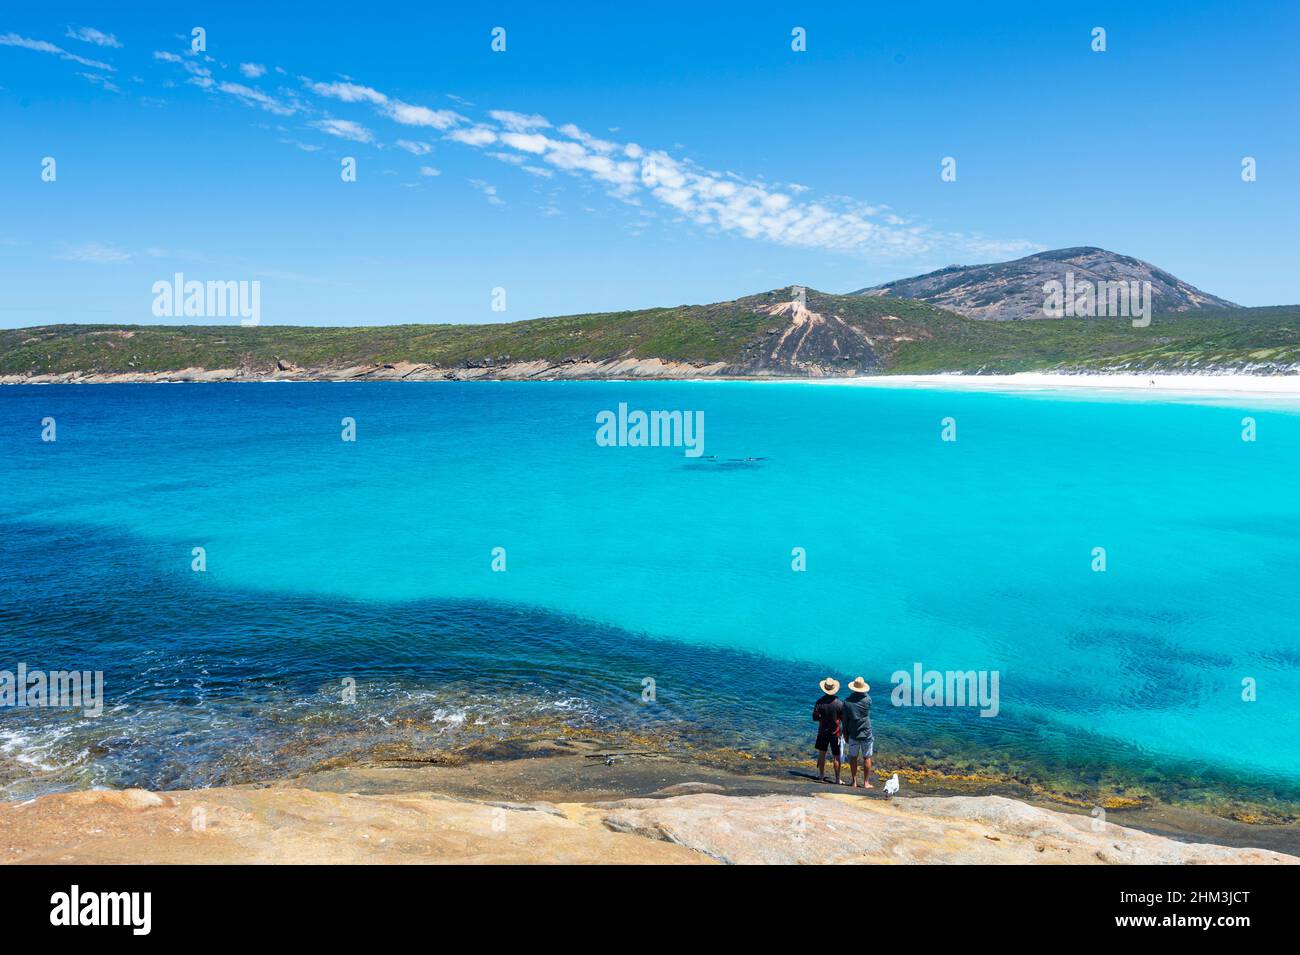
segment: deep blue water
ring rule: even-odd
[[[385,747],[419,752],[561,726],[661,732],[676,745],[730,747],[779,756],[804,752],[816,677],[864,675],[874,686],[878,747],[1017,771],[1034,764],[1089,786],[1124,776],[1174,795],[1204,785],[1292,795],[1300,785],[1293,702],[1299,697],[1300,415],[1284,407],[757,383],[481,383],[425,383],[57,386],[0,388],[0,667],[104,669],[107,712],[95,720],[62,710],[0,709],[0,783],[10,798],[45,789],[96,784],[186,786],[259,778]],[[927,669],[999,671],[1001,712],[989,720],[960,708],[904,709],[889,706],[890,674],[920,661]],[[704,412],[706,457],[691,459],[678,448],[598,447],[594,416],[618,406]],[[1241,441],[1243,416],[1257,419],[1258,441]],[[357,441],[340,440],[341,418],[356,419]],[[957,420],[957,441],[939,440],[944,417]],[[57,441],[41,442],[41,420],[56,419]],[[207,572],[191,570],[193,547],[206,548]],[[341,703],[343,680],[356,680],[357,703]],[[1093,547],[1106,548],[1106,572],[1092,571]],[[794,547],[806,549],[807,571],[791,571]],[[492,572],[492,550],[505,548],[506,572]],[[642,703],[643,678],[655,679],[656,701]],[[1242,701],[1245,678],[1255,681],[1258,699]]]

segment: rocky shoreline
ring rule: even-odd
[[[1187,841],[999,796],[885,795],[823,784],[800,775],[784,779],[743,776],[656,754],[573,747],[565,754],[548,748],[533,756],[450,765],[343,767],[266,785],[155,793],[136,789],[58,794],[0,805],[0,862],[84,864],[248,863],[359,864],[366,863],[859,864],[1300,864],[1300,857],[1275,850]]]
[[[930,387],[993,391],[1020,391],[1085,389],[1174,394],[1300,396],[1300,366],[1198,368],[1177,372],[1162,371],[1138,372],[1123,368],[1097,370],[1063,369],[1053,371],[994,374],[953,372],[922,375],[847,373],[842,369],[809,364],[800,376],[742,368],[722,362],[697,364],[649,359],[627,358],[607,361],[590,361],[481,363],[454,368],[406,362],[369,364],[334,368],[302,368],[284,361],[269,369],[239,368],[190,368],[153,372],[81,372],[0,375],[0,385],[223,383],[264,382],[459,381],[585,381],[638,380],[685,381],[701,379],[749,381],[783,381],[899,387]]]
[[[265,371],[245,368],[188,368],[170,371],[117,373],[72,372],[54,374],[0,375],[0,384],[87,384],[221,382],[325,381],[416,381],[533,380],[686,379],[724,376],[730,366],[721,362],[700,365],[651,359],[629,358],[609,361],[513,362],[502,364],[485,363],[452,368],[405,362],[385,363],[334,368],[302,368],[280,361],[275,369]]]

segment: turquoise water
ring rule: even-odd
[[[1300,783],[1294,701],[1299,698],[1300,416],[1283,407],[769,383],[480,383],[423,383],[61,386],[0,389],[1,666],[105,668],[108,712],[96,721],[54,711],[0,710],[0,751],[12,796],[38,785],[138,784],[193,785],[254,776],[382,742],[432,746],[553,716],[588,726],[663,727],[694,743],[802,753],[816,676],[863,674],[874,686],[878,744],[1052,761],[1093,782],[1122,766],[1192,782],[1203,774],[1290,794]],[[928,669],[1000,672],[1000,715],[889,707],[890,674],[920,662]],[[679,448],[598,447],[594,416],[623,402],[634,408],[704,412],[706,457],[691,459]],[[362,688],[357,707],[337,706],[337,685],[348,675]],[[207,572],[191,571],[192,547],[207,548]],[[43,417],[57,419],[57,442],[39,440]],[[1257,419],[1258,441],[1241,441],[1241,418]],[[356,419],[357,441],[340,441],[341,418]],[[656,679],[656,702],[640,701],[643,677]],[[940,441],[943,418],[956,419],[957,441]],[[794,547],[806,549],[807,571],[791,571]],[[1107,570],[1092,571],[1093,547],[1106,548]],[[507,571],[492,572],[492,551],[505,547]],[[1242,701],[1244,678],[1256,680],[1258,700]]]

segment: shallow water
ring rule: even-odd
[[[0,667],[104,669],[107,712],[95,720],[62,710],[0,709],[0,779],[7,795],[88,784],[190,786],[270,776],[380,746],[424,752],[478,738],[567,727],[658,732],[681,744],[783,755],[803,751],[817,676],[862,674],[873,684],[879,749],[1023,775],[1029,766],[1088,790],[1118,780],[1173,798],[1223,788],[1293,800],[1300,787],[1293,705],[1300,688],[1297,642],[1300,416],[1282,409],[1121,399],[745,383],[481,383],[426,383],[62,386],[0,389]],[[983,720],[972,708],[891,708],[890,675],[920,662],[927,669],[999,672],[1000,715]],[[691,459],[679,448],[599,448],[595,414],[619,406],[705,412],[705,457]],[[1259,440],[1241,441],[1241,418],[1256,417]],[[192,547],[207,548],[207,572],[191,571]],[[341,418],[357,420],[357,442],[340,441]],[[58,441],[39,440],[43,417],[56,418]],[[940,441],[943,418],[956,419],[957,441]],[[357,703],[341,703],[344,679],[356,680]],[[1093,547],[1106,548],[1106,572],[1092,571]],[[807,571],[791,571],[794,547],[806,549]],[[505,548],[507,572],[492,572],[495,547]],[[1258,700],[1242,701],[1245,678],[1256,681]],[[655,680],[655,701],[641,701],[644,678]]]

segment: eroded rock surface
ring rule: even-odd
[[[1224,863],[1300,863],[1300,859],[1276,852],[1180,842],[1079,816],[1039,808],[1002,797],[921,797],[888,801],[843,795],[812,797],[765,796],[742,798],[703,794],[662,799],[634,799],[611,805],[602,818],[613,830],[666,840],[705,854],[718,861],[736,864],[898,863],[1143,864]]]
[[[1003,797],[920,797],[887,801],[843,794],[737,796],[708,792],[607,802],[518,803],[473,801],[423,793],[364,795],[280,786],[262,789],[237,788],[158,793],[140,790],[78,792],[0,805],[0,861],[11,863],[645,863],[649,864],[986,863],[1155,864],[1164,863],[1300,863],[1300,859],[1277,852],[1186,843],[1108,824],[1094,831],[1092,819],[1029,806]]]

